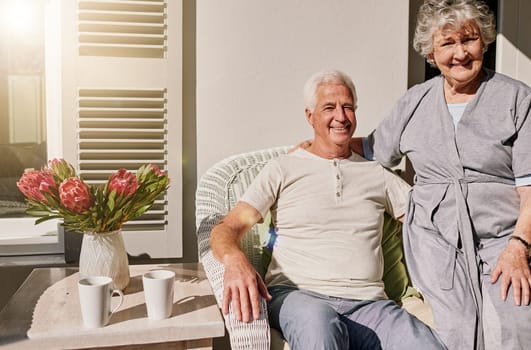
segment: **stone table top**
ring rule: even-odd
[[[224,335],[224,324],[207,279],[200,264],[157,264],[153,265],[130,265],[131,282],[124,291],[125,296],[123,303],[104,328],[86,329],[83,325],[80,310],[77,283],[79,276],[77,269],[67,268],[36,268],[6,306],[0,313],[0,345],[18,344],[28,348],[32,345],[41,350],[49,344],[53,344],[52,348],[88,348],[171,342],[218,337]],[[142,285],[142,273],[156,269],[167,269],[175,271],[174,302],[171,318],[157,321],[148,320]],[[38,298],[33,308],[25,303]],[[30,309],[32,309],[29,325],[27,321]],[[113,305],[117,300],[113,297]],[[48,284],[44,290],[43,284]]]

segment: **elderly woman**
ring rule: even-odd
[[[496,37],[493,15],[485,4],[477,0],[426,0],[419,10],[414,41],[414,48],[441,71],[441,75],[411,88],[397,103],[391,113],[379,126],[371,137],[375,158],[386,167],[396,166],[404,155],[408,156],[416,173],[404,229],[404,247],[408,266],[413,282],[423,293],[432,306],[437,331],[449,349],[482,349],[493,340],[495,349],[523,349],[531,346],[531,325],[529,252],[531,239],[531,88],[520,82],[483,68],[483,54]]]

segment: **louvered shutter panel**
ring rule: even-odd
[[[156,164],[160,169],[165,169],[167,163],[166,94],[164,89],[140,90],[87,89],[79,89],[78,141],[78,164],[80,176],[89,183],[96,184],[104,184],[110,175],[118,168],[124,168],[131,171],[138,169],[142,164],[149,163]],[[126,223],[124,230],[163,230],[166,223],[166,198],[160,198],[146,214],[136,220]]]
[[[155,57],[160,58],[164,57],[166,40],[165,29],[165,1],[161,0],[141,1],[101,1],[79,0],[79,55],[106,56]]]
[[[151,258],[182,257],[182,168],[181,66],[181,45],[182,2],[178,0],[167,1],[159,0],[140,1],[136,0],[79,0],[75,2],[61,1],[62,10],[72,15],[75,20],[70,20],[68,15],[63,16],[65,31],[72,29],[75,35],[63,32],[64,50],[65,56],[63,66],[63,147],[66,160],[75,161],[81,177],[89,183],[104,183],[111,174],[118,169],[123,168],[133,171],[143,164],[152,163],[167,171],[170,177],[170,188],[145,215],[124,225],[124,237],[128,251],[131,255],[148,254]]]

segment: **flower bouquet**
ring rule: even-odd
[[[16,185],[26,198],[29,206],[25,213],[41,218],[36,220],[36,224],[51,219],[63,218],[65,228],[84,233],[105,233],[121,229],[124,223],[142,215],[151,207],[156,199],[168,188],[169,180],[168,176],[155,165],[151,164],[141,166],[135,174],[124,169],[119,170],[112,174],[104,186],[89,185],[76,175],[74,168],[69,163],[62,159],[54,159],[39,170],[26,170]]]
[[[113,278],[115,288],[124,289],[129,282],[128,258],[121,232],[123,224],[144,214],[167,189],[169,184],[169,177],[155,165],[149,164],[141,166],[135,173],[121,169],[112,174],[104,185],[94,185],[88,184],[78,177],[72,165],[62,159],[53,159],[39,170],[30,169],[23,173],[16,185],[25,197],[28,205],[27,214],[38,217],[36,224],[52,219],[63,219],[63,225],[67,230],[79,232],[84,234],[80,255],[79,268],[81,277],[93,275],[105,275]]]

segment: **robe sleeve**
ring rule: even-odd
[[[409,121],[413,115],[417,107],[424,97],[430,90],[433,82],[429,82],[423,84],[417,85],[409,89],[404,96],[399,99],[392,109],[389,115],[385,118],[371,135],[369,135],[369,144],[373,144],[374,158],[384,166],[390,168],[399,164],[404,154],[401,150],[400,143],[402,135]]]
[[[523,177],[531,175],[531,89],[527,89],[527,95],[516,105],[516,124],[517,136],[514,142],[512,152],[512,166],[515,177]]]

